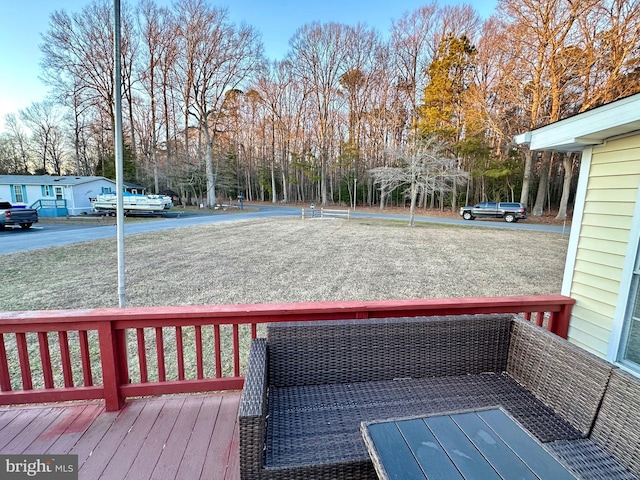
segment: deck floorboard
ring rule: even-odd
[[[208,478],[224,480],[239,480],[238,432],[237,421],[240,392],[219,393],[131,400],[120,412],[106,412],[101,402],[91,402],[49,406],[21,407],[0,407],[0,453],[33,454],[78,454],[79,479],[131,479],[142,480],[147,479]]]

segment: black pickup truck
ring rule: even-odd
[[[37,210],[15,206],[8,202],[0,202],[0,231],[6,227],[4,226],[12,226],[19,225],[21,228],[26,229],[30,228],[32,224],[38,222],[38,214]]]
[[[472,220],[478,217],[482,217],[503,218],[507,223],[516,222],[520,219],[526,219],[527,215],[526,209],[523,204],[514,202],[483,202],[472,206],[465,206],[460,209],[460,215],[466,220]]]

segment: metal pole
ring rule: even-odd
[[[114,80],[115,122],[114,145],[116,172],[117,208],[116,212],[117,226],[117,253],[118,275],[118,291],[119,307],[126,307],[125,284],[124,249],[124,219],[123,196],[124,185],[123,176],[123,153],[122,120],[121,77],[120,45],[121,41],[120,22],[120,0],[114,0]]]
[[[356,210],[357,194],[357,176],[356,178],[354,173],[354,191],[353,204],[353,208],[354,212]]]

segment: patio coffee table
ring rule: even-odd
[[[570,473],[543,446],[501,409],[495,408],[486,410],[376,422],[363,422],[360,427],[379,479],[427,480],[483,479],[572,480],[576,478]]]

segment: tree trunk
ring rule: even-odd
[[[273,161],[272,160],[271,167],[271,179],[272,199],[272,203],[275,204],[277,203],[276,182],[275,179],[275,166]]]
[[[411,183],[410,190],[411,201],[410,204],[409,221],[408,225],[411,227],[414,227],[415,223],[414,224],[415,209],[417,197],[417,193],[418,189],[417,186],[417,182],[415,178],[413,178]]]
[[[320,185],[321,191],[321,201],[324,206],[328,205],[328,196],[327,173],[327,148],[323,146],[322,150],[321,171],[321,181]]]
[[[282,175],[282,183],[283,199],[283,203],[287,204],[288,202],[289,204],[288,186],[284,169],[283,168]]]
[[[215,175],[213,169],[213,141],[206,125],[203,127],[203,132],[205,136],[205,168],[207,187],[207,206],[211,208],[215,207],[216,203]]]
[[[567,209],[571,186],[572,179],[573,155],[569,154],[565,154],[563,160],[563,166],[564,174],[563,187],[559,209],[558,213],[556,217],[557,220],[565,220],[567,216]]]
[[[532,212],[532,216],[542,216],[543,214],[544,206],[547,194],[549,179],[549,152],[544,152],[542,156],[542,165],[540,171],[540,176],[536,200]]]
[[[528,200],[532,167],[534,151],[528,150],[525,153],[525,164],[524,169],[522,189],[521,193],[520,202],[526,206],[528,205]]]

